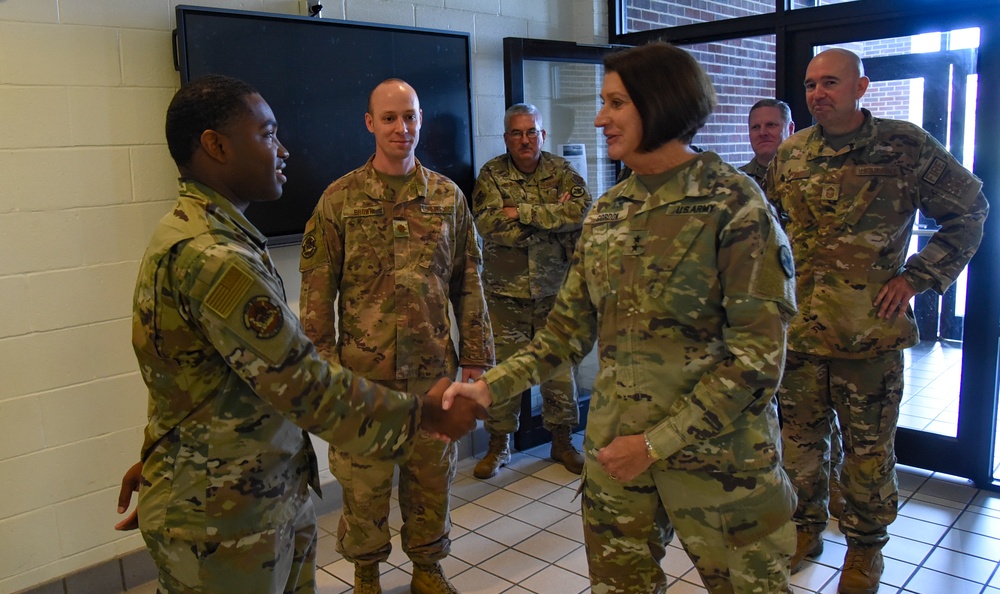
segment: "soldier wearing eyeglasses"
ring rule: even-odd
[[[509,107],[504,116],[504,139],[507,152],[490,160],[480,171],[473,193],[473,209],[476,225],[484,241],[484,287],[493,327],[497,359],[502,360],[530,342],[535,333],[543,327],[566,272],[585,217],[593,201],[584,181],[566,159],[542,150],[546,135],[541,114],[535,106],[522,103]],[[581,474],[584,459],[571,443],[571,432],[579,421],[577,394],[573,368],[567,365],[557,376],[541,385],[543,426],[552,433],[551,457],[573,473]],[[492,419],[485,422],[490,438],[489,451],[473,470],[476,478],[490,478],[510,461],[509,434],[517,430],[519,399],[511,399],[504,406],[491,409]]]

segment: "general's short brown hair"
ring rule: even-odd
[[[639,149],[648,153],[675,138],[689,144],[696,133],[705,123],[717,104],[715,90],[708,76],[695,59],[685,51],[662,41],[658,41],[606,55],[604,59],[605,71],[618,73],[643,122],[643,134]]]

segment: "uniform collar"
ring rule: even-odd
[[[812,127],[807,140],[806,151],[806,158],[810,160],[822,157],[829,157],[850,152],[867,146],[873,142],[876,134],[875,125],[875,119],[867,108],[860,108],[866,117],[854,140],[839,150],[835,150],[827,144],[822,132],[822,126],[818,124]]]
[[[379,176],[373,166],[374,155],[372,155],[363,167],[365,172],[364,191],[371,199],[384,202],[395,202],[395,196],[389,196],[389,189]],[[418,159],[415,159],[415,166],[412,179],[400,190],[407,194],[407,200],[427,196],[428,180],[427,173]],[[414,191],[409,191],[416,184]]]
[[[513,180],[528,180],[532,179],[541,180],[552,176],[550,161],[550,154],[542,150],[538,165],[532,174],[526,174],[518,169],[515,164],[509,153],[505,153],[507,164],[507,174]]]
[[[701,198],[711,195],[714,191],[713,184],[706,184],[704,174],[707,169],[718,164],[721,160],[717,154],[708,151],[699,153],[678,170],[676,174],[653,193],[649,193],[634,174],[628,179],[620,199],[642,203],[637,212],[644,212],[668,204],[681,201],[687,198]]]
[[[246,217],[243,212],[239,211],[232,202],[210,187],[198,181],[188,178],[179,178],[178,183],[179,194],[204,200],[221,212],[260,246],[266,246],[267,239]]]

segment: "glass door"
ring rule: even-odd
[[[586,180],[591,194],[595,200],[614,185],[619,165],[608,158],[602,134],[593,125],[599,106],[599,90],[603,80],[603,55],[614,50],[613,46],[578,45],[574,43],[517,38],[505,38],[504,49],[506,106],[521,102],[533,103],[541,111],[547,135],[545,150],[566,157]],[[549,433],[542,427],[540,391],[536,386],[522,395],[519,431],[513,436],[516,449],[523,450],[549,441]],[[576,374],[580,405],[580,428],[586,425],[589,397],[597,367],[596,347],[578,367]]]
[[[972,478],[982,486],[992,479],[989,460],[996,426],[997,382],[982,380],[997,374],[997,328],[984,332],[978,321],[994,317],[980,301],[969,296],[980,294],[973,286],[996,283],[997,263],[986,255],[995,249],[995,224],[987,223],[987,239],[969,268],[942,297],[929,291],[916,297],[912,303],[922,341],[905,352],[904,394],[901,406],[896,450],[900,463]],[[795,64],[790,75],[799,79],[786,81],[797,122],[803,125],[810,124],[801,83],[808,62],[817,52],[839,46],[857,53],[864,60],[866,75],[873,81],[861,103],[877,117],[907,120],[923,127],[953,153],[959,161],[983,178],[984,162],[975,167],[977,158],[987,158],[991,151],[978,151],[977,142],[985,131],[977,129],[976,105],[984,105],[979,92],[988,80],[981,74],[983,26],[942,27],[939,22],[933,32],[910,33],[917,30],[927,31],[930,27],[913,22],[896,22],[792,33],[789,45]],[[911,236],[910,253],[920,250],[937,227],[935,221],[918,217]],[[997,132],[995,123],[989,122],[994,136]],[[895,30],[902,34],[885,36]]]

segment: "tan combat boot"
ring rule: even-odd
[[[797,540],[796,549],[790,561],[790,569],[792,574],[799,572],[803,567],[806,558],[813,559],[819,556],[823,551],[823,542],[822,535],[801,529],[797,529]]]
[[[366,565],[355,565],[354,590],[354,594],[382,594],[382,591],[379,580],[379,567],[378,563]]]
[[[444,575],[441,565],[437,563],[427,565],[414,563],[414,568],[411,583],[411,594],[460,594],[452,585]]]
[[[577,475],[581,474],[584,464],[584,457],[573,445],[571,439],[571,434],[572,428],[567,425],[560,425],[552,428],[551,432],[552,436],[551,450],[550,455],[551,459],[562,464],[567,470]]]
[[[848,543],[848,548],[841,577],[838,587],[839,594],[875,594],[879,588],[879,583],[884,567],[883,557],[879,546],[861,546]]]
[[[487,479],[496,475],[501,467],[505,466],[509,463],[511,458],[508,435],[504,434],[497,435],[491,433],[488,450],[485,456],[474,468],[474,477],[481,479]]]

